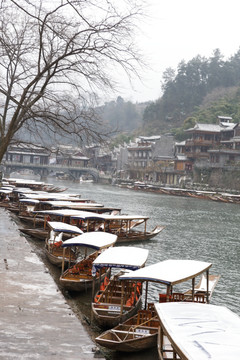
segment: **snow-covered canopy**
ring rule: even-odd
[[[193,278],[199,275],[209,269],[213,265],[210,263],[200,261],[190,260],[166,260],[152,265],[147,266],[139,270],[122,275],[119,279],[124,280],[131,279],[135,280],[150,281],[159,282],[168,285],[174,285]]]
[[[213,359],[224,360],[228,359],[235,360],[239,359],[240,349],[240,317],[225,307],[207,304],[193,303],[171,302],[169,303],[156,303],[155,308],[161,323],[171,343],[176,345],[178,350],[185,359],[192,360],[206,360]]]
[[[123,268],[135,270],[143,266],[147,259],[149,250],[135,247],[125,246],[115,247],[108,249],[98,256],[98,258],[94,260],[93,265],[95,268],[106,267],[110,267]]]
[[[89,248],[100,249],[106,248],[113,245],[114,245],[117,240],[117,236],[116,235],[104,232],[86,232],[88,233],[83,233],[83,234],[73,238],[67,240],[63,242],[62,247],[80,246],[91,247]]]

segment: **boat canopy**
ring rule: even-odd
[[[36,193],[31,193],[29,194],[25,193],[23,194],[25,198],[31,198],[41,200],[46,200],[71,201],[76,201],[78,200],[75,195],[67,194],[52,193],[42,192],[34,192]]]
[[[0,193],[7,194],[11,194],[12,192],[12,190],[8,189],[0,189]]]
[[[55,207],[59,207],[61,208],[62,206],[67,207],[77,208],[78,207],[101,207],[105,206],[103,204],[90,202],[90,200],[88,199],[79,198],[79,202],[65,201],[66,200],[58,201],[59,200],[53,201],[41,201],[42,204],[48,204]]]
[[[156,303],[155,308],[160,321],[160,326],[164,328],[164,332],[181,358],[191,360],[201,360],[214,359],[223,360],[228,359],[235,360],[239,359],[240,349],[240,317],[227,308],[222,306],[210,305],[205,305],[198,303],[171,302],[169,303]]]
[[[103,220],[103,219],[102,215],[97,214],[97,213],[85,211],[85,212],[73,209],[52,209],[48,210],[35,211],[32,213],[41,214],[61,216],[70,216],[70,217],[75,219],[76,218],[88,220],[94,219],[92,220],[99,220],[97,219]]]
[[[1,190],[12,190],[15,188],[12,186],[8,185],[4,185],[2,184]]]
[[[123,268],[133,270],[139,269],[140,267],[144,266],[148,256],[149,251],[146,249],[134,247],[128,246],[130,247],[123,246],[119,247],[115,247],[108,249],[101,254],[93,261],[93,265],[94,269],[105,267],[110,267]]]
[[[13,183],[21,185],[21,184],[28,185],[44,185],[44,182],[40,182],[33,180],[20,179],[14,178],[9,178],[8,181],[13,182]]]
[[[15,188],[14,187],[13,192],[23,194],[21,195],[30,194],[35,194],[39,193],[31,189],[26,187],[27,188]],[[45,191],[44,193],[46,193]]]
[[[193,278],[208,270],[213,264],[205,262],[200,261],[190,260],[166,260],[152,265],[147,266],[134,272],[130,272],[119,277],[120,280],[137,280],[158,282],[163,284],[170,285],[175,285]]]
[[[114,220],[112,221],[119,220],[117,221],[127,220],[131,221],[132,220],[137,220],[141,219],[146,220],[150,218],[148,216],[136,215],[122,215],[118,214],[116,215],[102,214],[98,216],[102,218],[101,219],[105,221],[108,220]],[[72,216],[72,218],[77,219],[89,219],[90,213],[88,212],[82,212],[81,214]]]
[[[116,235],[104,232],[89,232],[67,240],[63,242],[62,247],[83,246],[93,248],[98,250],[99,249],[107,248],[108,247],[114,245],[117,240],[117,236]]]
[[[35,199],[20,199],[19,202],[22,203],[35,204],[39,204],[39,200]]]
[[[126,220],[128,221],[135,220],[139,220],[143,219],[144,220],[148,220],[149,218],[148,216],[138,215],[120,215],[122,214],[116,215],[110,215],[106,214],[104,217],[105,220],[117,220],[119,221],[124,220],[122,221]]]
[[[61,222],[47,222],[48,226],[55,232],[73,233],[74,234],[81,234],[84,232],[76,226]]]

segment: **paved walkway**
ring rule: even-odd
[[[95,354],[93,351],[96,346],[81,323],[76,317],[66,302],[62,294],[58,289],[54,281],[25,238],[21,236],[16,225],[5,210],[0,207],[0,359],[31,359],[84,360],[93,359]]]

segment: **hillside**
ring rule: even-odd
[[[167,132],[171,130],[177,135],[182,130],[191,126],[195,121],[204,122],[215,122],[218,115],[232,116],[236,123],[239,119],[240,111],[239,103],[240,97],[240,50],[233,56],[225,61],[219,49],[213,51],[213,56],[207,59],[198,55],[188,62],[182,61],[178,66],[177,71],[170,68],[166,69],[163,76],[162,87],[163,93],[162,97],[146,107],[143,116],[143,130],[150,135],[157,132]]]
[[[209,59],[198,55],[187,62],[181,61],[176,70],[169,68],[165,70],[162,80],[162,97],[153,102],[140,103],[135,104],[129,101],[125,101],[121,96],[118,96],[115,101],[110,101],[101,106],[92,109],[97,115],[96,119],[92,116],[90,121],[90,126],[95,134],[100,133],[106,135],[108,139],[112,139],[116,144],[138,135],[149,135],[162,134],[171,132],[179,140],[185,139],[185,129],[194,126],[195,122],[216,123],[218,115],[227,116],[231,116],[236,123],[240,118],[240,50],[226,61],[218,48]],[[58,134],[54,140],[50,135],[46,134],[46,129],[36,125],[32,131],[32,142],[39,141],[51,143],[73,144],[80,145],[88,139],[83,136],[81,141],[72,134],[62,136]],[[29,141],[26,137],[26,133],[23,128],[19,133],[19,138]],[[80,117],[79,124],[87,128],[85,123],[82,125]]]

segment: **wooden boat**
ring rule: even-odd
[[[62,192],[66,190],[68,188],[64,187],[55,186],[52,184],[46,184],[46,183],[33,180],[26,179],[8,178],[4,178],[4,180],[8,182],[10,185],[14,185],[16,187],[22,187],[26,188],[27,187],[33,190],[39,191],[54,192]]]
[[[220,278],[220,275],[209,275],[208,278],[208,283],[207,285],[207,280],[205,274],[202,274],[202,275],[198,283],[194,288],[194,293],[195,297],[197,297],[203,295],[204,297],[204,302],[206,301],[207,293],[208,291],[208,298],[210,302],[214,290]],[[184,292],[184,297],[186,300],[188,296],[192,297],[192,289],[188,290],[189,291]]]
[[[159,321],[153,307],[153,304],[149,304],[149,308],[146,310],[139,310],[136,315],[132,317],[124,322],[111,329],[106,331],[96,338],[95,337],[95,341],[100,345],[108,348],[112,350],[126,352],[132,352],[139,351],[156,346],[158,333]]]
[[[240,320],[239,316],[223,306],[209,305],[204,305],[196,303],[166,303],[164,304],[155,304],[155,308],[160,322],[158,338],[158,349],[159,359],[177,359],[188,360],[199,359],[203,360],[214,359],[223,360],[228,359],[235,360],[239,359],[240,349]]]
[[[146,292],[147,290],[149,281],[153,281],[167,286],[166,293],[159,294],[159,302],[166,302],[173,301],[200,302],[209,303],[213,291],[220,277],[219,275],[209,275],[209,270],[212,265],[211,263],[193,260],[166,260],[161,262],[147,266],[144,268],[121,276],[120,280],[142,281],[147,281]],[[191,280],[191,289],[187,291],[177,292],[173,292],[173,286],[184,283]],[[204,275],[196,287],[195,286],[195,279],[203,275]],[[204,286],[206,291],[200,291],[200,286]]]
[[[94,181],[94,179],[90,177],[85,176],[81,176],[79,180],[80,183],[93,183]]]
[[[109,328],[113,327],[135,315],[141,306],[141,288],[132,282],[119,282],[119,276],[121,275],[127,270],[135,270],[144,266],[148,256],[148,250],[135,247],[128,247],[120,246],[122,247],[111,248],[102,253],[97,259],[93,261],[93,273],[105,267],[110,267],[110,269],[122,269],[120,272],[112,276],[108,284],[102,284],[95,295],[95,281],[93,287],[92,312],[92,318],[96,321],[98,325],[104,328]]]
[[[74,215],[79,214],[79,210],[65,209],[61,209],[63,210],[49,210],[37,211],[33,211],[33,216],[31,217],[30,218],[32,227],[28,228],[19,228],[20,231],[28,235],[38,239],[41,240],[45,240],[48,235],[49,230],[47,227],[47,222],[50,221],[57,221],[66,223],[70,223],[70,216]],[[37,216],[40,215],[39,217]]]
[[[135,321],[134,325],[126,321],[102,334],[95,339],[97,343],[110,349],[121,351],[126,351],[131,352],[144,350],[151,347],[157,346],[157,337],[159,324],[159,320],[155,316],[151,303],[147,305],[149,282],[152,282],[167,285],[167,289],[166,294],[160,294],[159,301],[184,301],[184,293],[173,293],[172,289],[173,285],[182,283],[194,278],[203,272],[207,272],[211,266],[210,263],[188,260],[168,260],[147,266],[138,270],[129,272],[120,276],[119,281],[131,281],[135,283],[146,282],[145,309],[147,318],[146,323],[137,321],[138,316],[131,322]],[[202,297],[198,297],[194,296],[194,301],[198,300],[202,301]],[[142,315],[142,309],[138,313],[140,318]],[[192,301],[191,295],[187,300]],[[198,285],[203,285],[204,281]],[[205,278],[205,286],[206,284],[206,276]],[[194,281],[191,282],[194,286]],[[212,286],[212,292],[213,290],[214,286]]]
[[[75,291],[79,292],[87,289],[91,287],[93,283],[92,267],[93,261],[97,258],[99,254],[107,248],[113,246],[117,240],[117,236],[112,234],[101,232],[88,232],[63,242],[62,246],[64,250],[63,254],[62,269],[62,273],[60,277],[60,283],[66,290]],[[64,266],[65,252],[68,247],[73,248],[84,248],[85,252],[81,259],[76,261],[75,265],[70,267],[64,271]],[[103,270],[95,275],[99,281],[104,279],[109,273],[109,269],[106,265]],[[87,253],[87,249],[92,249],[90,254]],[[69,259],[69,264],[71,261],[71,256]]]
[[[24,217],[28,218],[29,217],[33,218],[33,211],[35,210],[39,203],[39,200],[31,199],[19,199],[18,207],[18,211],[13,211],[18,215],[19,219],[22,215],[24,222]]]
[[[58,266],[62,266],[63,256],[63,252],[62,241],[75,236],[79,235],[83,233],[78,227],[60,222],[48,222],[48,228],[50,229],[49,234],[45,241],[45,253],[47,257],[51,263]],[[71,263],[75,262],[77,258],[77,253],[70,247],[68,247],[65,252],[65,256],[64,261],[65,265],[71,261]]]
[[[86,231],[92,230],[96,228],[96,226],[102,230],[111,233],[117,234],[118,238],[118,243],[138,241],[142,241],[151,239],[161,232],[165,227],[163,226],[156,226],[151,232],[147,231],[147,222],[150,217],[139,215],[123,215],[119,214],[115,215],[99,214],[98,218],[94,217],[93,213],[82,212],[82,214],[74,215],[70,217],[81,227],[84,222]],[[144,230],[136,230],[135,227],[141,224],[143,224]]]
[[[153,238],[163,230],[165,226],[157,226],[150,232],[147,231],[147,223],[148,217],[140,215],[133,215],[107,214],[88,211],[83,211],[72,209],[54,209],[50,210],[33,211],[34,216],[25,218],[26,222],[30,220],[34,228],[38,226],[41,230],[21,228],[21,231],[40,239],[45,239],[47,235],[46,230],[46,225],[47,221],[59,221],[76,225],[84,232],[94,231],[98,231],[98,230],[114,234],[118,236],[118,242],[128,242],[148,240]],[[141,224],[143,224],[144,230],[139,230],[135,228]],[[103,209],[100,206],[99,209]]]
[[[124,229],[120,229],[120,230],[118,233],[118,242],[125,242],[140,241],[144,241],[149,240],[153,238],[161,232],[165,227],[166,226],[162,226],[158,225],[151,231],[140,231],[132,228],[128,231],[124,231]],[[136,226],[134,223],[134,227]]]
[[[26,228],[23,227],[19,228],[19,231],[27,235],[37,239],[40,240],[45,240],[48,235],[49,232],[48,229],[36,228]]]
[[[9,208],[10,205],[11,207],[11,201],[12,189],[7,187],[1,187],[0,190],[0,207]]]
[[[106,207],[102,204],[97,203],[86,199],[80,199],[81,200],[80,202],[64,201],[40,201],[40,205],[38,210],[47,210],[68,209],[85,211],[89,211],[99,213],[112,213],[113,211],[117,213],[117,214],[122,210],[118,208]]]
[[[96,212],[104,212],[103,206],[102,204],[84,203],[65,201],[42,201],[31,199],[24,199],[19,201],[21,204],[25,203],[25,207],[21,206],[19,211],[18,218],[23,222],[34,226],[35,227],[42,227],[47,219],[51,217],[55,218],[58,217],[62,218],[71,216],[68,214],[75,214],[79,210],[83,210],[85,211],[90,210]],[[63,213],[63,210],[73,210],[73,212],[67,212]],[[36,207],[40,207],[41,210],[37,210]],[[31,206],[35,201],[35,206]],[[106,209],[107,212],[110,209]]]

